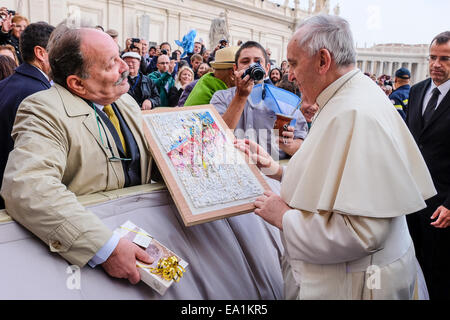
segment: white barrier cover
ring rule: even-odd
[[[50,252],[45,244],[19,224],[14,222],[0,224],[0,256],[4,257],[0,266],[0,299],[168,299],[217,299],[232,300],[283,299],[283,282],[279,260],[283,252],[279,230],[265,222],[253,213],[246,214],[190,227],[185,227],[167,190],[143,194],[110,201],[89,207],[112,231],[128,220],[139,226],[189,262],[189,268],[179,283],[174,283],[162,296],[142,282],[132,286],[127,280],[111,278],[99,265],[95,268],[71,266],[57,254]],[[278,182],[270,181],[273,190],[279,190],[279,185],[272,185]]]

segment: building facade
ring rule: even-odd
[[[214,48],[216,44],[210,40],[210,31],[213,20],[221,19],[225,26],[231,44],[235,45],[240,41],[254,40],[271,49],[272,57],[278,66],[286,57],[287,43],[300,22],[312,15],[324,12],[339,15],[339,6],[330,9],[329,0],[273,0],[269,1],[259,0],[2,0],[2,5],[21,13],[29,18],[31,22],[46,21],[55,26],[66,18],[75,23],[81,19],[87,20],[93,25],[101,25],[105,29],[116,29],[119,33],[119,42],[123,47],[126,38],[135,37],[144,38],[154,43],[169,42],[173,49],[177,48],[174,40],[181,40],[192,28],[197,31],[197,40],[201,38],[207,48]],[[404,66],[411,70],[413,83],[426,78],[428,72],[427,61],[428,47],[424,45],[387,44],[366,48],[357,48],[357,66],[364,72],[393,75],[399,67]]]
[[[160,43],[166,40],[176,49],[175,40],[182,40],[183,36],[193,29],[197,31],[197,39],[202,39],[207,48],[214,48],[216,44],[210,43],[209,36],[212,20],[219,18],[223,18],[229,33],[229,42],[236,45],[238,41],[256,40],[273,52],[271,58],[278,62],[286,56],[287,44],[298,23],[312,14],[312,1],[295,0],[293,6],[291,1],[284,1],[281,5],[270,1],[256,0],[85,0],[3,0],[1,4],[28,17],[31,22],[46,21],[55,26],[67,17],[74,22],[80,19],[88,20],[92,25],[101,25],[105,29],[116,29],[119,33],[119,43],[123,46],[126,38],[133,37],[147,38],[150,42]]]
[[[379,76],[383,74],[394,76],[396,70],[402,67],[405,67],[409,69],[411,73],[411,83],[414,84],[429,77],[428,63],[429,45],[427,44],[412,45],[400,44],[381,44],[368,48],[357,48],[357,67],[363,71]]]

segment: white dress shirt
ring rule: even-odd
[[[437,87],[439,89],[440,93],[437,102],[435,111],[439,105],[450,89],[450,79],[438,86],[432,81],[430,86],[426,92],[425,94],[423,103],[422,108],[422,115],[424,113],[428,103],[431,98],[433,90]]]

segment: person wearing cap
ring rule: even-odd
[[[154,83],[140,71],[141,57],[138,53],[134,52],[126,52],[122,55],[122,59],[125,61],[129,68],[129,72],[128,81],[130,85],[130,88],[128,92],[136,101],[142,110],[149,110],[156,107],[160,106],[160,99],[158,90]]]
[[[394,105],[397,110],[404,120],[406,120],[406,115],[409,95],[410,87],[410,71],[406,68],[402,67],[396,71],[394,80],[394,84],[393,88],[394,90],[389,96],[389,98]]]
[[[208,73],[200,78],[185,102],[183,106],[189,106],[209,104],[212,97],[215,92],[234,86],[234,74],[233,67],[235,54],[240,47],[232,46],[233,47],[228,47],[218,50],[216,54],[216,60],[210,64],[214,68],[214,72]]]
[[[225,49],[223,48],[229,47],[228,39],[222,38],[214,49],[215,50],[212,50],[207,61],[209,63],[210,63],[215,60],[215,54],[216,54],[218,50]]]
[[[113,29],[108,29],[108,30],[104,32],[106,33],[111,36],[111,37],[114,41],[115,42],[118,44],[118,37],[119,35],[117,30]]]
[[[242,76],[252,63],[259,63],[265,71],[265,80],[259,81],[269,84],[273,84],[268,77],[270,66],[269,59],[263,46],[257,42],[253,41],[248,41],[238,48],[240,49],[236,53],[234,63],[235,86],[228,89],[216,92],[211,99],[211,103],[222,116],[223,119],[230,129],[234,130],[235,135],[240,138],[244,137],[250,137],[265,148],[274,158],[281,159],[287,158],[295,153],[299,148],[307,134],[307,124],[303,115],[299,111],[295,126],[289,126],[287,130],[283,131],[282,136],[278,138],[274,136],[272,131],[276,117],[275,113],[264,105],[253,103],[249,98],[255,84],[258,84],[248,75],[242,79]]]

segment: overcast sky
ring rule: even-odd
[[[340,16],[348,20],[351,26],[355,40],[357,43],[358,47],[371,46],[375,43],[383,43],[428,44],[434,36],[443,31],[450,30],[450,0],[330,0],[330,13],[333,13],[333,9],[339,2],[340,10]],[[283,4],[284,0],[273,0],[275,2]],[[307,6],[308,0],[303,0],[303,6]]]

